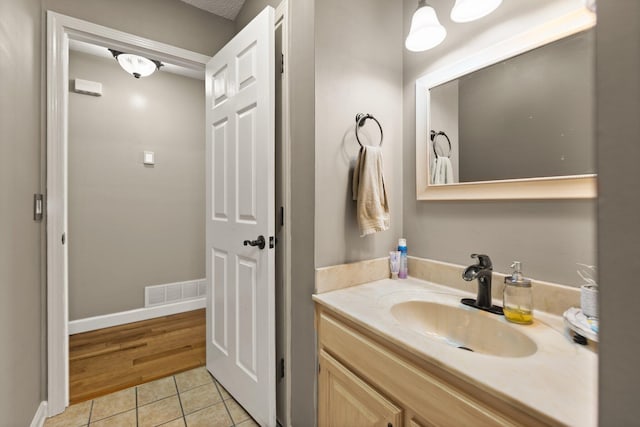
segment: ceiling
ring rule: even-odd
[[[182,0],[182,1],[191,5],[209,12],[234,21],[236,17],[243,5],[245,0]]]

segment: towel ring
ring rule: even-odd
[[[370,114],[357,113],[355,120],[356,121],[355,132],[357,141],[362,148],[363,145],[359,138],[358,133],[358,128],[364,126],[367,119],[371,119],[376,122],[379,128],[381,136],[379,146],[381,146],[383,142],[383,130],[380,123],[375,117]]]
[[[447,139],[449,147],[449,155],[445,157],[450,158],[452,147],[451,141],[444,131],[441,131],[437,132],[431,129],[430,134],[430,138],[433,144],[432,145],[433,151],[437,159],[439,157],[436,151],[435,142],[436,138],[441,135],[445,137]]]

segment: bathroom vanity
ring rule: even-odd
[[[405,281],[386,279],[314,296],[318,345],[318,426],[359,426],[418,426],[596,425],[596,373],[597,355],[593,351],[573,343],[557,316],[537,313],[533,326],[510,325],[503,317],[460,305],[459,298],[468,294],[455,289],[411,278]]]

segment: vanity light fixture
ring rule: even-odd
[[[440,44],[445,38],[447,33],[445,28],[439,22],[435,11],[432,7],[426,4],[426,0],[418,0],[418,7],[414,13],[412,18],[410,30],[405,42],[405,46],[409,51],[418,52],[428,50]]]
[[[456,0],[455,4],[450,15],[452,21],[459,23],[464,23],[476,20],[488,15],[498,8],[501,4],[503,0]]]
[[[128,73],[138,79],[141,77],[146,77],[154,73],[155,71],[160,69],[164,65],[159,61],[149,59],[145,57],[133,54],[121,52],[110,48],[109,50],[122,68]]]
[[[440,24],[435,11],[432,6],[427,5],[426,0],[418,0],[418,7],[414,13],[412,18],[410,30],[405,42],[405,46],[407,50],[415,52],[421,52],[435,47],[441,43],[445,38],[447,33],[445,27]],[[461,23],[468,22],[481,18],[489,14],[499,7],[503,0],[456,0],[450,16],[453,21]]]

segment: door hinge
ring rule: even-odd
[[[43,194],[34,194],[33,203],[33,217],[34,221],[39,222],[43,221],[44,203],[44,199]]]
[[[284,74],[284,54],[281,54],[281,74]]]
[[[280,361],[280,379],[283,379],[285,376],[285,362],[284,358],[281,358]]]

